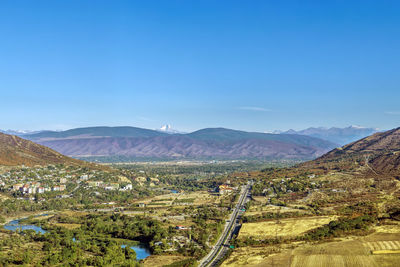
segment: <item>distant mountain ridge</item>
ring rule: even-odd
[[[163,136],[168,134],[152,130],[135,127],[126,126],[116,127],[98,126],[96,127],[89,127],[72,129],[64,131],[43,131],[38,133],[26,135],[28,139],[36,140],[46,138],[46,139],[57,138],[64,138],[75,137],[73,138],[82,137],[80,138],[87,137],[134,137],[139,138],[148,137]]]
[[[35,134],[40,132],[42,131],[38,131],[22,130],[14,130],[8,129],[10,130],[0,130],[0,133],[9,134],[9,135],[22,136],[30,134]]]
[[[327,128],[319,127],[317,128],[313,127],[298,131],[293,130],[289,130],[285,132],[279,132],[282,134],[297,134],[310,136],[322,139],[341,145],[341,146],[355,141],[370,135],[379,131],[379,130],[375,128],[371,128],[356,126],[348,126],[350,127],[342,128],[335,127]]]
[[[135,158],[189,159],[207,158],[240,159],[250,158],[255,159],[312,159],[336,147],[333,143],[313,137],[300,135],[270,134],[240,131],[222,128],[209,128],[186,134],[174,134],[134,127],[88,127],[59,132],[46,131],[24,137],[67,155],[77,157],[110,156],[123,156]]]

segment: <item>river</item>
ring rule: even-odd
[[[23,225],[19,224],[19,223],[21,219],[17,219],[11,221],[4,225],[4,229],[14,231],[33,230],[37,233],[43,234],[47,232],[39,226],[33,225]],[[136,253],[136,258],[137,260],[141,260],[146,258],[151,255],[149,248],[144,245],[139,245],[135,246],[131,246],[130,248],[134,250]],[[121,245],[122,249],[126,247],[126,245]],[[73,238],[73,241],[76,242],[76,238]],[[43,216],[48,215],[46,214],[44,215],[40,215],[38,216]]]

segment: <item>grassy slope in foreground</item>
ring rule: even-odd
[[[7,166],[15,166],[20,165],[31,166],[38,165],[59,164],[74,165],[90,166],[94,165],[86,162],[70,158],[59,153],[49,148],[24,139],[19,137],[0,133],[0,165]]]

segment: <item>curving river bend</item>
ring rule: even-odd
[[[39,226],[31,224],[25,225],[19,223],[22,218],[20,219],[13,220],[4,225],[4,227],[2,227],[6,230],[15,231],[33,230],[37,233],[43,234],[47,232]],[[150,249],[143,245],[139,245],[137,246],[131,246],[130,248],[134,250],[136,253],[136,260],[141,260],[146,258],[151,255]],[[122,249],[126,247],[126,245],[121,245]],[[37,215],[40,216],[47,216],[47,214],[42,214],[44,215]]]

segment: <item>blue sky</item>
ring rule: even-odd
[[[107,125],[129,125],[154,129],[168,123],[178,130],[189,131],[207,127],[224,127],[255,131],[264,131],[289,128],[300,129],[312,126],[346,126],[354,124],[388,129],[400,126],[400,1],[394,1],[147,1],[11,1],[0,1],[0,91],[1,95],[0,116],[0,129],[64,129],[84,126]]]

